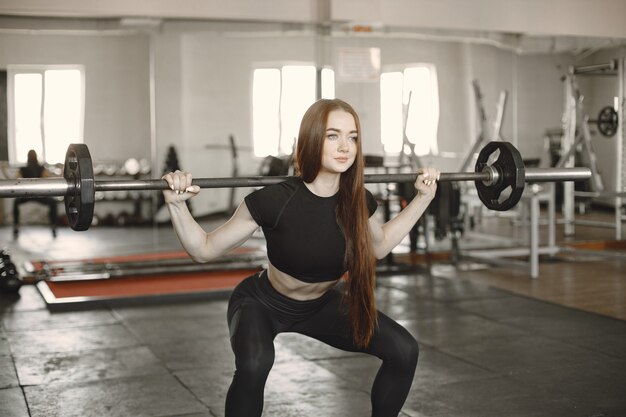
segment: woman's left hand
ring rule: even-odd
[[[437,169],[430,167],[426,167],[424,168],[419,168],[417,171],[418,175],[415,183],[415,187],[419,194],[420,195],[430,199],[431,201],[435,196],[437,185],[437,181],[439,178],[440,173]]]

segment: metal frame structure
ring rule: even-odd
[[[564,125],[564,145],[568,150],[557,166],[564,167],[573,165],[573,156],[578,144],[584,144],[591,163],[594,190],[590,192],[584,191],[575,191],[573,184],[569,183],[564,184],[564,199],[563,206],[564,230],[566,235],[575,235],[575,225],[598,227],[614,228],[616,241],[624,238],[623,227],[626,216],[621,212],[626,196],[626,164],[624,160],[626,153],[624,136],[625,132],[623,120],[626,115],[625,107],[626,59],[622,58],[608,63],[577,67],[571,67],[566,79]],[[590,135],[587,124],[588,115],[584,111],[575,78],[577,76],[618,76],[618,123],[615,138],[615,150],[616,178],[614,190],[606,190],[597,169],[595,155],[590,144]],[[588,198],[603,197],[614,199],[615,209],[613,222],[606,222],[575,219],[575,197],[584,197]]]
[[[527,269],[531,278],[539,278],[539,255],[555,255],[565,250],[556,245],[556,214],[555,191],[554,186],[544,190],[537,186],[531,186],[528,193],[524,193],[521,202],[529,205],[528,213],[529,239],[527,247],[516,247],[497,249],[478,249],[463,251],[462,257],[468,259],[491,264],[512,266]],[[541,245],[539,232],[540,222],[540,204],[543,200],[548,203],[547,217],[548,233],[546,245]],[[515,260],[510,258],[528,256],[528,261]]]

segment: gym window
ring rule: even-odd
[[[253,74],[252,123],[254,152],[255,156],[261,156],[285,154],[291,154],[297,137],[301,120],[304,113],[316,99],[316,89],[317,71],[314,65],[286,65],[279,68],[263,68],[255,69]],[[334,98],[334,72],[329,69],[322,69],[320,76],[321,82],[320,90],[322,98]]]
[[[380,80],[381,108],[381,139],[386,153],[400,153],[403,148],[403,138],[405,134],[408,140],[415,145],[415,152],[418,156],[438,153],[437,134],[439,115],[439,100],[437,76],[435,66],[430,64],[418,64],[407,67],[400,71],[382,72]]]
[[[83,143],[84,89],[83,69],[79,67],[32,67],[24,68],[10,67],[8,71],[9,151],[9,162],[21,165],[26,162],[27,154],[30,149],[34,149],[42,160],[50,164],[64,162],[65,152],[69,143]]]

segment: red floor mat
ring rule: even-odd
[[[59,260],[51,260],[43,261],[39,260],[29,261],[34,273],[40,271],[46,264],[52,266],[69,263],[102,264],[112,263],[139,262],[146,262],[163,260],[182,259],[189,259],[189,255],[184,251],[172,251],[168,252],[162,252],[142,253],[125,255],[83,259]],[[257,248],[247,247],[238,247],[229,253],[233,255],[241,255],[258,253],[261,251]]]
[[[192,300],[211,299],[225,299],[235,286],[245,278],[258,272],[261,268],[239,270],[200,272],[143,276],[132,276],[100,280],[49,282],[41,281],[37,283],[37,288],[44,299],[49,309],[58,311],[124,305],[135,305],[167,301],[183,302]]]
[[[129,276],[122,278],[115,278],[102,280],[46,282],[47,286],[57,299],[73,297],[124,297],[156,295],[232,289],[242,280],[258,271],[260,269],[247,269],[245,270],[200,272],[176,274],[167,274],[147,276]]]
[[[66,281],[57,281],[43,280],[37,283],[37,287],[50,309],[68,309],[120,304],[133,304],[145,302],[166,300],[183,301],[190,299],[225,297],[239,282],[260,270],[261,266],[253,263],[243,269],[184,272],[171,271],[150,275],[129,275],[115,278]],[[35,271],[40,270],[45,263],[52,267],[55,263],[76,262],[88,264],[134,262],[140,262],[189,258],[184,251],[172,252],[138,254],[71,261],[31,261]],[[240,248],[231,254],[241,254],[258,253],[258,249]]]

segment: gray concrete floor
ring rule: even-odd
[[[415,380],[401,416],[418,417],[626,417],[626,322],[539,301],[474,283],[416,273],[380,277],[376,295],[379,308],[408,328],[420,342],[421,352]],[[223,416],[223,401],[234,369],[225,318],[227,300],[104,308],[96,310],[50,313],[34,286],[24,286],[18,297],[0,296],[0,416],[66,417],[73,416]],[[369,389],[380,361],[376,358],[339,351],[296,334],[280,334],[276,340],[276,362],[267,384],[265,416],[300,416],[357,417],[369,415]],[[169,228],[151,229],[96,228],[80,233],[62,230],[54,241],[46,227],[24,227],[18,241],[11,240],[9,228],[0,228],[0,237],[16,259],[67,259],[180,248]]]

